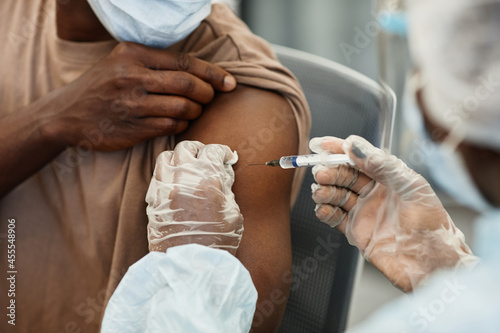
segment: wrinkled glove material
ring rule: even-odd
[[[232,167],[238,160],[237,154],[224,145],[213,144],[205,145],[196,141],[184,141],[179,143],[173,151],[166,151],[158,156],[154,173],[146,196],[147,208],[147,213],[149,221],[147,229],[150,251],[158,251],[163,252],[169,247],[186,244],[195,243],[228,251],[234,255],[238,248],[243,232],[243,217],[231,189],[235,178],[234,171]]]
[[[356,136],[350,136],[343,143],[343,151],[353,159],[360,174],[372,179],[356,193],[350,191],[350,186],[345,187],[353,173],[352,166],[339,166],[335,178],[328,184],[313,185],[313,197],[318,203],[317,211],[323,205],[316,194],[319,189],[326,186],[338,187],[357,198],[352,208],[332,226],[341,225],[350,244],[358,247],[364,257],[378,268],[396,285],[405,290],[411,290],[425,281],[432,272],[438,269],[450,269],[460,266],[474,266],[478,261],[466,244],[463,233],[456,227],[428,182],[421,176],[409,168],[400,159],[373,146],[363,138]],[[310,145],[312,150],[318,153],[323,153],[332,140],[340,140],[332,137],[314,138]],[[312,171],[316,174],[322,170],[323,166]]]
[[[248,270],[237,259],[226,251],[209,248],[198,244],[190,244],[167,249],[167,253],[151,252],[129,268],[107,305],[101,328],[101,333],[174,332],[188,332],[213,333],[226,332],[247,333],[250,329],[257,301],[257,293]]]

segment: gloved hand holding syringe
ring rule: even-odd
[[[312,154],[304,155],[286,156],[282,157],[278,160],[269,161],[265,163],[259,164],[247,164],[247,166],[273,166],[271,167],[279,166],[284,169],[296,168],[301,167],[308,167],[320,164],[331,166],[336,165],[342,164],[346,164],[354,165],[354,162],[345,154],[330,154],[322,153],[320,154]]]

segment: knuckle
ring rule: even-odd
[[[343,174],[342,177],[339,177],[339,183],[341,183],[341,186],[348,187],[352,186],[354,184],[352,184],[357,178],[359,174],[359,170],[358,172],[357,169],[352,168],[348,168]]]
[[[132,85],[132,81],[133,81],[131,77],[127,75],[120,75],[116,77],[113,79],[114,87],[118,90],[123,90],[128,88]]]
[[[324,202],[325,203],[335,203],[338,196],[338,188],[334,186],[327,186],[329,187],[325,187],[323,192],[322,199]]]
[[[314,195],[318,202],[320,203],[324,203],[328,202],[331,196],[331,190],[329,186],[321,186],[315,191]]]
[[[115,65],[112,71],[111,79],[115,87],[120,90],[129,88],[134,85],[138,83],[136,75],[131,72],[130,67],[124,64]]]
[[[344,188],[335,187],[333,194],[333,198],[332,199],[337,203],[341,203],[347,194],[347,190]]]
[[[335,173],[335,182],[340,186],[345,186],[349,183],[352,178],[354,174],[353,170],[344,166],[340,166],[336,168]]]
[[[195,88],[195,84],[194,79],[185,75],[180,75],[178,78],[177,82],[177,86],[180,92],[185,94],[193,92]]]
[[[183,99],[178,100],[180,101],[168,101],[160,102],[158,106],[160,110],[163,115],[168,116],[174,118],[184,119],[187,113],[188,113],[188,109],[187,102]]]
[[[123,57],[129,56],[133,54],[135,52],[136,48],[137,45],[133,43],[129,42],[121,42],[113,49],[112,53],[114,56]]]
[[[190,103],[185,99],[180,99],[175,105],[176,109],[175,110],[175,114],[177,118],[184,119],[189,119],[189,117]]]
[[[170,111],[170,106],[169,104],[164,102],[160,102],[158,105],[158,107],[162,114],[167,115],[169,115]]]
[[[137,95],[139,91],[140,91],[144,90],[142,89],[138,80],[135,76],[129,73],[120,76],[115,78],[114,83],[115,87],[119,90],[133,90],[133,93]]]
[[[126,42],[122,42],[117,45],[116,46],[113,51],[115,53],[119,54],[123,54],[127,53],[131,46],[130,43]]]
[[[136,111],[139,107],[139,102],[133,99],[126,99],[124,102],[124,106],[128,108],[131,111]]]
[[[176,70],[181,71],[187,71],[191,68],[192,62],[192,57],[185,53],[177,53],[175,62],[175,66]]]
[[[334,186],[327,186],[329,187],[324,187],[322,192],[321,193],[321,199],[324,203],[328,203],[332,205],[337,206],[344,196],[346,192],[346,190],[345,189]]]
[[[136,112],[139,106],[138,102],[128,98],[119,98],[114,101],[113,106],[114,109],[122,111],[126,111],[125,115],[128,115]]]
[[[333,172],[330,170],[321,170],[316,173],[316,180],[321,184],[327,184],[331,182],[333,178],[331,174]]]
[[[162,125],[162,129],[164,133],[169,134],[171,134],[176,133],[179,126],[177,125],[179,125],[177,121],[173,119],[165,119],[165,120]]]
[[[219,78],[219,76],[213,65],[209,64],[205,67],[204,74],[204,75],[208,81],[212,82],[214,81],[218,82],[219,80],[222,84],[223,78]]]

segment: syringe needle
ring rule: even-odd
[[[262,164],[246,164],[246,166],[266,166],[266,164],[264,163],[260,163]]]

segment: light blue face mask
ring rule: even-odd
[[[474,254],[480,257],[481,259],[490,261],[500,265],[500,209],[498,208],[486,212],[481,215],[475,220],[474,229]]]
[[[185,38],[199,26],[200,22],[211,13],[211,0],[87,0],[94,12],[103,25],[114,38],[119,41],[130,41],[158,48],[165,48]]]

